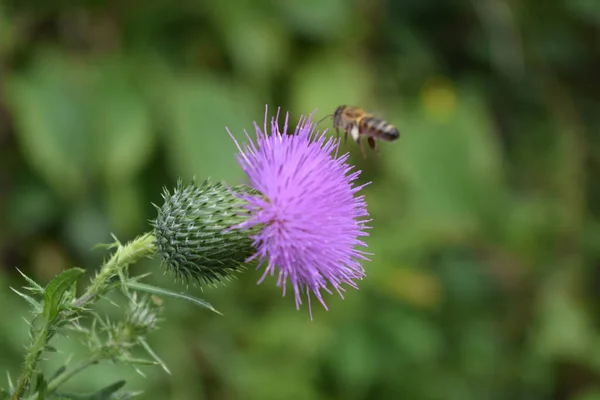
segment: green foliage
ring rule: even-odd
[[[150,285],[144,284],[137,282],[128,281],[126,284],[127,288],[132,289],[136,291],[143,292],[165,297],[171,297],[183,300],[189,302],[198,306],[206,308],[217,313],[219,313],[213,306],[204,300],[195,297],[186,293],[177,293],[170,290]]]
[[[119,381],[107,386],[93,393],[85,395],[71,394],[63,393],[53,398],[59,399],[70,400],[126,400],[135,397],[135,394],[131,393],[116,393],[127,383],[124,381]]]
[[[401,398],[420,400],[507,399],[550,399],[589,400],[597,398],[600,370],[598,302],[600,239],[600,134],[597,34],[600,24],[600,3],[591,0],[539,1],[370,2],[233,0],[226,2],[110,2],[10,1],[0,4],[0,299],[3,309],[0,324],[0,370],[19,377],[27,327],[20,323],[25,312],[43,313],[43,292],[51,278],[72,265],[91,266],[101,263],[102,253],[88,251],[94,243],[110,240],[109,232],[131,240],[157,215],[150,203],[160,204],[160,191],[180,178],[208,177],[234,185],[242,175],[233,158],[236,150],[224,127],[241,139],[245,128],[253,136],[253,120],[262,125],[264,103],[290,111],[291,122],[317,108],[316,119],[326,116],[339,104],[357,104],[397,125],[402,137],[363,160],[352,141],[342,145],[370,185],[364,190],[374,222],[367,242],[373,255],[360,289],[328,302],[330,312],[314,309],[314,322],[295,312],[289,296],[281,299],[273,278],[256,288],[259,273],[251,270],[222,288],[205,288],[201,300],[159,275],[141,281],[112,268],[99,277],[110,283],[108,293],[92,286],[90,294],[145,292],[169,299],[167,320],[145,342],[173,374],[149,367],[147,381],[126,369],[96,365],[92,376],[83,373],[65,384],[64,393],[92,391],[121,379],[144,391],[144,398],[344,399]],[[81,360],[87,352],[58,335],[44,352],[43,370],[67,374],[79,364],[65,366],[63,351]],[[137,257],[130,270],[158,268],[159,261]],[[130,256],[148,251],[154,243],[147,236]],[[151,363],[160,363],[139,342],[139,351]],[[16,266],[32,279],[24,290]],[[197,312],[214,304],[225,315]],[[106,301],[93,306],[99,314]],[[48,388],[56,377],[46,374]],[[169,301],[178,295],[189,301]],[[332,128],[327,119],[319,127]]]
[[[133,394],[115,394],[126,382],[121,381],[86,396],[61,393],[59,387],[84,370],[103,361],[107,361],[132,366],[141,374],[140,366],[159,365],[169,374],[169,369],[146,341],[146,337],[158,328],[159,316],[162,312],[162,299],[155,294],[167,295],[191,301],[195,304],[216,311],[204,301],[138,282],[144,276],[129,277],[129,266],[145,256],[152,256],[155,251],[155,237],[151,234],[144,234],[125,246],[117,241],[113,244],[102,246],[116,249],[112,257],[104,264],[81,296],[76,296],[76,282],[86,272],[80,268],[72,268],[59,273],[43,288],[31,278],[22,273],[29,286],[24,289],[43,299],[41,303],[29,295],[12,290],[33,306],[31,322],[30,341],[26,354],[22,372],[15,388],[9,380],[10,390],[8,394],[11,399],[64,399],[68,398],[101,399],[130,398]],[[49,380],[38,366],[45,353],[58,352],[50,343],[57,332],[66,333],[66,329],[78,333],[88,350],[88,355],[71,370],[62,364]],[[102,317],[90,307],[117,287],[121,289],[127,300],[127,311],[121,320],[117,322]],[[136,347],[144,350],[149,358],[138,358],[133,351]],[[153,293],[152,297],[138,298],[137,291]],[[87,318],[92,319],[90,324],[81,323]],[[119,277],[119,284],[114,283],[114,277]],[[40,324],[35,322],[40,318],[44,318]]]
[[[61,273],[54,277],[44,290],[43,295],[44,305],[42,315],[46,319],[46,323],[53,323],[61,310],[61,305],[70,303],[74,297],[72,289],[74,289],[77,279],[86,272],[80,268],[71,268]],[[67,291],[71,291],[68,295]]]

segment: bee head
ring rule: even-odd
[[[342,106],[337,107],[333,114],[332,115],[334,122],[334,126],[339,126],[340,121],[341,123],[341,118],[343,111],[346,107],[345,105],[340,105]]]

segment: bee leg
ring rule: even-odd
[[[356,140],[357,144],[358,144],[362,154],[363,158],[366,159],[366,154],[360,137],[359,136]]]
[[[379,150],[377,146],[376,141],[373,137],[368,137],[368,141],[369,147],[373,150],[378,154],[379,154]]]
[[[344,144],[346,144],[347,140],[348,132],[345,128],[344,130]]]

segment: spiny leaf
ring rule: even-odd
[[[11,395],[11,393],[2,388],[0,388],[0,400],[9,400]]]
[[[66,370],[66,365],[63,365],[55,371],[53,375],[51,376],[50,381],[54,380],[55,379],[59,376],[63,374]]]
[[[15,389],[9,372],[7,370],[7,380],[9,387],[9,392],[12,393],[13,393]]]
[[[221,315],[223,315],[218,311],[209,303],[203,300],[189,295],[185,293],[177,293],[170,290],[136,282],[129,281],[126,284],[129,288],[135,290],[152,294],[156,294],[160,296],[167,296],[171,297],[185,300],[190,302],[196,305],[210,310]]]
[[[136,397],[142,394],[143,392],[141,391],[137,391],[139,392],[128,392],[120,394],[116,397],[115,396],[115,400],[128,400],[134,397]]]
[[[122,399],[121,395],[116,395],[116,392],[122,388],[126,384],[126,380],[121,380],[105,387],[101,389],[96,392],[89,394],[78,394],[64,393],[60,394],[60,399],[77,400],[109,400]]]
[[[39,313],[42,311],[42,307],[40,303],[31,297],[25,294],[20,292],[14,288],[10,287],[11,290],[24,299],[31,305],[33,306],[34,310],[35,313]]]
[[[122,356],[117,358],[125,364],[134,365],[149,365],[153,366],[158,364],[160,364],[155,361],[141,358],[132,358],[124,356]]]
[[[44,307],[43,314],[47,321],[53,321],[59,313],[59,308],[64,295],[85,271],[80,268],[72,268],[67,270],[66,270],[54,277],[50,283],[46,287],[44,291]]]
[[[36,381],[35,390],[38,395],[36,400],[45,400],[46,398],[48,385],[46,380],[43,374],[41,373],[37,375]]]
[[[100,243],[93,246],[92,250],[98,250],[96,249],[107,250],[117,248],[122,245],[116,236],[112,233],[111,232],[111,236],[115,241],[111,243]]]
[[[90,397],[90,399],[97,400],[103,400],[112,398],[115,393],[124,386],[125,386],[126,382],[125,380],[121,380],[121,381],[116,382],[100,390],[92,397]]]
[[[23,277],[31,286],[32,287],[26,288],[29,290],[34,293],[42,294],[44,292],[44,288],[17,268],[17,270]]]
[[[140,339],[140,343],[141,345],[152,358],[164,369],[164,371],[171,375],[170,371],[166,365],[158,356],[152,349],[144,339]]]
[[[132,300],[131,294],[130,293],[125,282],[127,282],[127,278],[124,271],[122,269],[118,272],[121,283],[121,287],[123,294],[128,298],[126,299]]]
[[[137,373],[144,378],[146,378],[146,376],[137,366],[133,365],[132,366],[133,368],[136,372]]]

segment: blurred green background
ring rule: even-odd
[[[145,380],[126,367],[96,366],[67,386],[74,390],[91,391],[126,376],[129,390],[143,389],[145,399],[355,399],[394,398],[423,400],[504,399],[600,400],[600,223],[600,134],[600,3],[593,0],[351,1],[335,0],[115,1],[3,0],[0,7],[0,370],[17,377],[26,341],[28,306],[8,288],[22,286],[17,267],[44,283],[62,269],[76,265],[94,271],[107,253],[90,248],[114,234],[124,242],[147,230],[163,186],[172,187],[178,177],[224,179],[233,184],[243,179],[226,126],[240,139],[254,121],[262,122],[265,104],[290,111],[293,122],[316,109],[318,119],[342,104],[355,104],[376,112],[397,126],[403,136],[395,143],[382,143],[379,157],[368,151],[364,161],[354,142],[343,146],[370,184],[365,191],[374,222],[368,244],[375,256],[365,265],[368,277],[344,299],[328,297],[329,312],[316,306],[312,323],[305,307],[296,312],[292,296],[282,297],[272,278],[257,286],[261,273],[250,270],[223,288],[192,291],[210,301],[224,316],[167,299],[165,321],[149,341],[174,373],[170,377],[158,368],[145,368]],[[62,352],[42,364],[49,372],[69,355],[82,355],[78,342],[59,338],[54,343]],[[136,272],[155,271],[153,282],[180,290],[152,261],[136,266]]]

